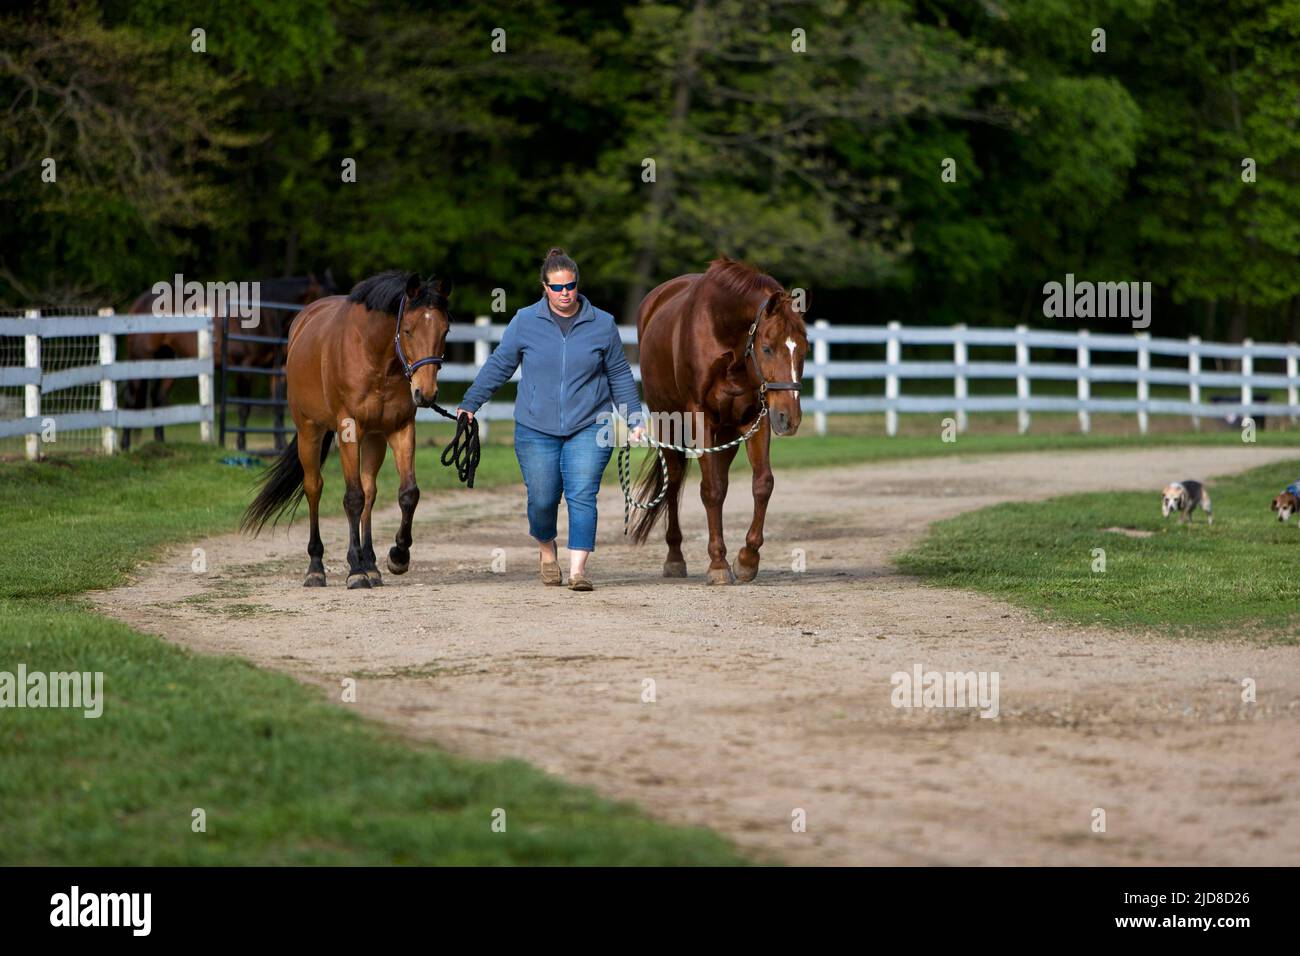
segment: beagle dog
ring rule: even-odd
[[[1279,494],[1273,500],[1271,508],[1278,514],[1278,520],[1284,523],[1288,521],[1291,515],[1300,511],[1300,482],[1296,482],[1289,485]]]
[[[1201,482],[1193,480],[1185,480],[1180,482],[1174,482],[1164,488],[1162,495],[1162,516],[1166,518],[1175,511],[1180,513],[1180,523],[1190,523],[1193,510],[1199,505],[1206,514],[1208,523],[1213,524],[1212,506],[1209,494]]]

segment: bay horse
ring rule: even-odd
[[[745,445],[752,470],[753,517],[734,568],[727,563],[722,523],[723,504],[728,490],[728,472],[739,446],[700,456],[701,495],[708,517],[710,563],[706,580],[712,585],[754,580],[758,571],[766,509],[775,484],[769,458],[771,435],[794,435],[801,421],[800,380],[808,346],[806,326],[781,283],[752,266],[723,256],[713,261],[705,272],[680,276],[655,287],[643,300],[638,311],[639,358],[644,400],[651,413],[657,441],[681,441],[665,437],[664,412],[703,420],[702,448],[724,444],[747,432],[757,418],[765,418]],[[652,508],[639,510],[629,532],[634,543],[643,543],[663,513],[667,513],[665,577],[686,577],[678,512],[687,463],[684,452],[665,449],[668,490]],[[647,459],[637,489],[647,499],[663,491],[663,476],[656,456]]]
[[[193,332],[159,332],[128,335],[126,343],[127,359],[137,361],[174,358],[192,359],[197,357],[197,334]],[[315,275],[259,280],[259,298],[268,302],[307,304],[335,292],[331,271],[327,270],[321,280]],[[228,354],[230,365],[273,368],[283,360],[283,347],[273,343],[249,343],[231,341]],[[166,407],[174,379],[141,379],[128,382],[126,408],[145,409],[152,397],[153,408]],[[286,314],[286,310],[263,307],[249,317],[257,322],[246,329],[239,325],[238,331],[261,336],[282,338],[296,312]],[[213,326],[213,349],[214,371],[221,369],[225,316],[215,316]],[[140,295],[129,308],[129,314],[151,314],[159,294],[149,291]],[[253,376],[249,374],[234,375],[235,393],[244,398],[251,397]],[[281,376],[272,376],[271,395],[274,399],[282,398],[283,386]],[[239,425],[246,428],[251,406],[242,403],[239,407]],[[123,450],[130,450],[133,429],[123,429]],[[278,404],[274,410],[276,427],[283,427],[283,408]],[[164,442],[164,427],[155,425],[155,441]],[[237,448],[246,449],[246,433],[237,433]],[[283,447],[282,437],[278,432],[275,437],[277,450]]]
[[[382,586],[371,537],[371,514],[376,492],[376,476],[391,445],[400,479],[398,498],[402,520],[386,564],[391,573],[401,575],[409,569],[413,513],[420,497],[414,469],[416,407],[434,407],[451,315],[448,310],[452,284],[447,280],[422,281],[419,276],[395,269],[363,280],[346,296],[323,297],[304,308],[290,327],[286,369],[288,404],[298,433],[260,480],[261,490],[246,511],[240,529],[257,535],[268,520],[293,512],[305,495],[310,511],[309,567],[303,586],[324,587],[326,580],[317,511],[323,486],[321,467],[337,432],[345,485],[344,504],[350,527],[348,589]]]

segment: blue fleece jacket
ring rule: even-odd
[[[601,412],[626,408],[628,423],[632,428],[644,422],[638,388],[631,372],[613,315],[592,306],[585,296],[579,294],[580,309],[567,336],[563,335],[551,315],[545,298],[518,311],[508,325],[499,344],[483,366],[458,406],[475,413],[513,374],[522,362],[523,369],[515,406],[515,418],[520,424],[548,434],[566,437],[596,422]]]

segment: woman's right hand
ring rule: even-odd
[[[457,406],[456,413],[457,419],[462,413],[467,415],[470,421],[474,421],[474,413],[466,409]]]

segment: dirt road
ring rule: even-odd
[[[1159,488],[1171,477],[1213,477],[1296,455],[1295,450],[1217,447],[976,456],[778,473],[758,581],[729,588],[704,586],[706,534],[697,483],[686,488],[683,515],[689,580],[662,579],[663,543],[634,550],[621,542],[622,499],[617,487],[601,492],[599,546],[589,566],[598,589],[584,594],[541,586],[526,530],[523,487],[425,495],[417,512],[411,572],[369,592],[344,589],[345,523],[324,525],[329,589],[304,589],[306,524],[253,541],[230,535],[188,544],[142,570],[130,586],[93,595],[103,613],[198,651],[238,655],[339,692],[341,677],[356,678],[359,710],[453,751],[479,758],[516,756],[612,797],[633,799],[659,819],[715,827],[761,858],[815,864],[1300,864],[1300,648],[1143,637],[1037,622],[1028,614],[978,595],[932,588],[892,571],[888,558],[914,541],[931,521],[1005,500],[1028,500],[1085,490],[1148,489],[1157,510]],[[1000,716],[986,720],[970,709],[894,708],[891,674],[923,670],[998,672]],[[749,519],[748,473],[737,470],[725,514],[732,557]],[[375,518],[381,561],[397,525],[392,507]],[[205,548],[209,572],[191,573],[191,548]],[[1258,703],[1240,703],[1243,677],[1257,681]],[[341,494],[336,468],[329,469],[325,494]],[[806,571],[792,571],[794,549],[804,549]],[[1105,833],[1092,831],[1097,807],[1105,811]]]

